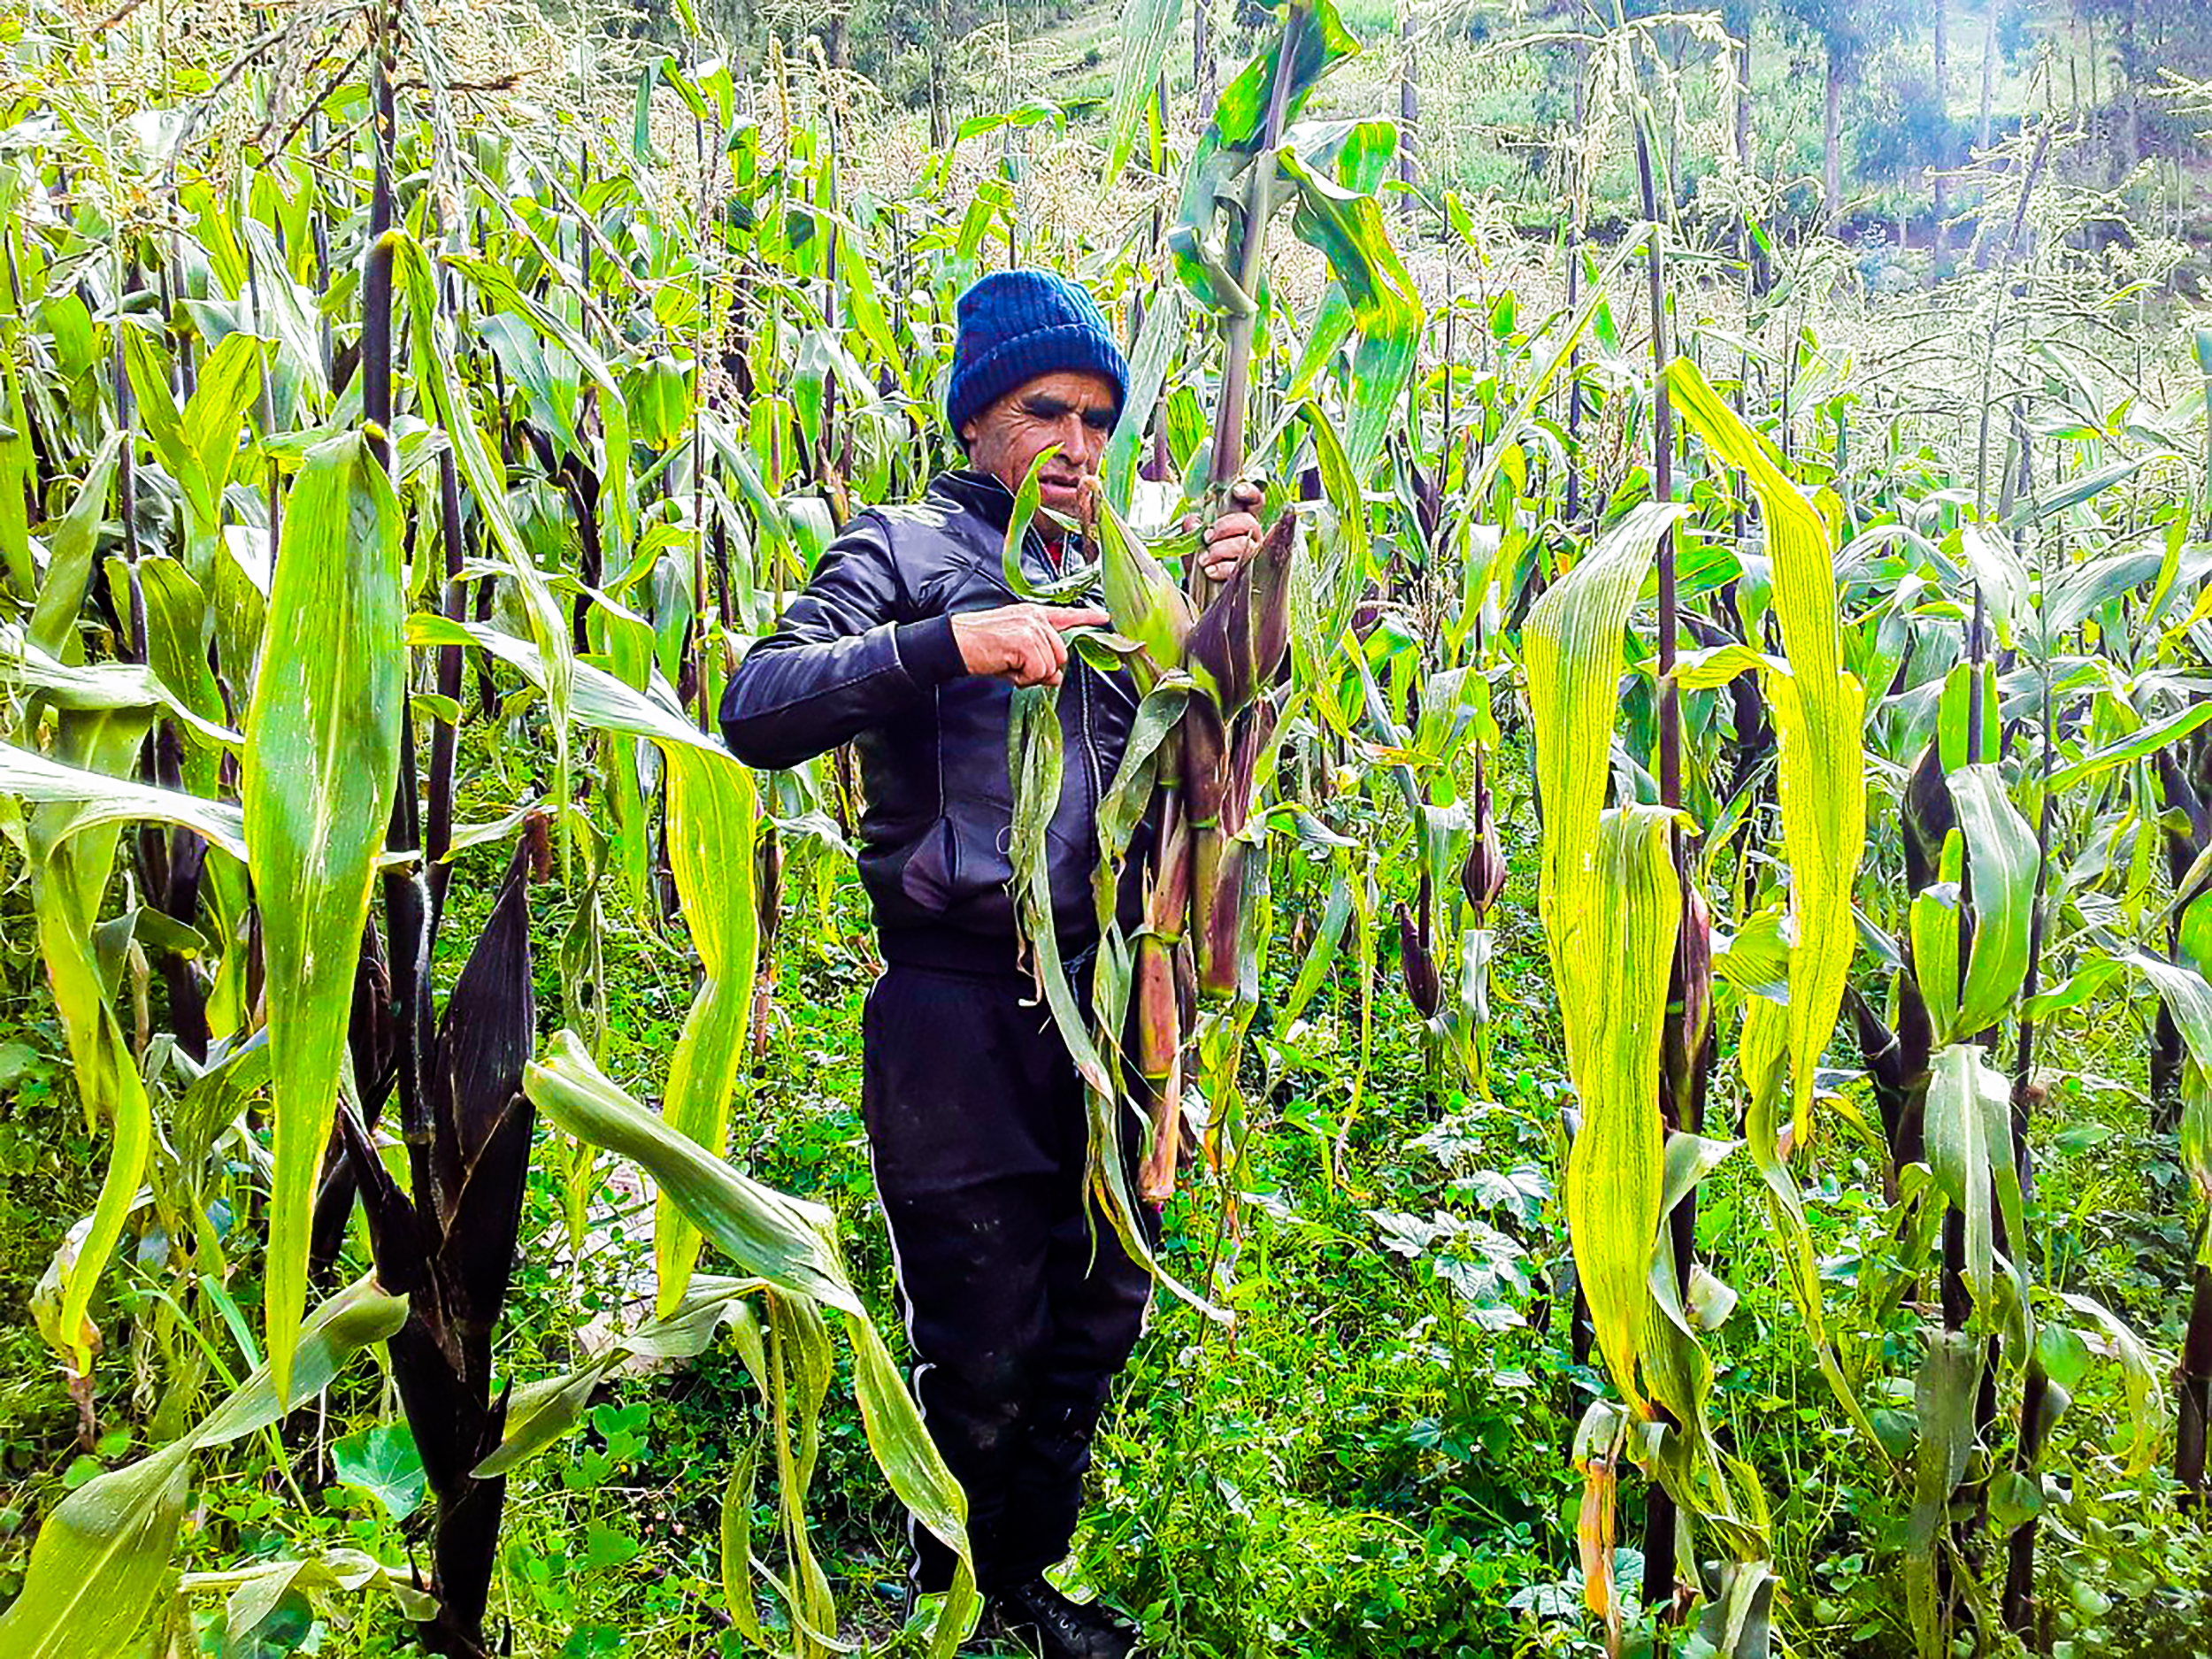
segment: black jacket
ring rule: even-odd
[[[950,617],[1017,603],[1003,577],[1002,550],[1013,497],[995,479],[964,470],[938,476],[919,503],[861,512],[833,542],[772,634],[754,645],[726,681],[719,717],[726,745],[749,766],[792,767],[849,739],[855,742],[863,772],[859,867],[888,956],[928,955],[925,943],[963,934],[993,952],[1002,940],[1010,961],[1016,921],[1010,891],[1012,796],[1007,749],[1011,687],[1002,680],[964,672]],[[1048,864],[1058,933],[1065,945],[1080,945],[1097,933],[1090,879],[1098,856],[1094,812],[1125,750],[1138,693],[1126,672],[1099,672],[1072,656],[1056,703],[1064,741],[1062,794],[1048,828]],[[1024,557],[1041,580],[1052,572],[1043,543],[1033,530]]]

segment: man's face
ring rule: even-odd
[[[993,403],[961,429],[972,467],[996,478],[1010,490],[1018,492],[1039,454],[1057,444],[1058,451],[1040,472],[1041,504],[1065,515],[1077,516],[1085,486],[1094,478],[1116,420],[1116,389],[1109,380],[1088,372],[1056,372],[1031,380]]]

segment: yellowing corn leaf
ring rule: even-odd
[[[1786,474],[1768,442],[1738,419],[1688,359],[1677,359],[1666,373],[1678,410],[1724,463],[1743,472],[1761,506],[1772,568],[1773,603],[1789,671],[1766,676],[1778,739],[1778,787],[1796,938],[1791,954],[1788,1023],[1793,1093],[1793,1145],[1807,1142],[1817,1062],[1836,1025],[1856,939],[1850,897],[1864,841],[1863,687],[1844,666],[1832,527]]]
[[[351,433],[311,449],[288,503],[267,616],[267,641],[249,713],[242,795],[250,866],[263,922],[272,1063],[273,1168],[265,1303],[268,1351],[279,1390],[286,1388],[305,1302],[310,1227],[317,1179],[329,1135],[370,890],[394,796],[405,675],[398,508],[384,473],[362,435]]]
[[[1568,1164],[1568,1223],[1600,1347],[1623,1396],[1641,1405],[1638,1368],[1648,1266],[1657,1226],[1663,1168],[1657,1091],[1660,1034],[1680,902],[1668,832],[1672,818],[1651,809],[1603,810],[1625,626],[1660,536],[1684,515],[1679,507],[1652,503],[1634,509],[1534,606],[1523,637],[1543,819],[1538,899],[1561,1005],[1569,1071],[1585,1116]]]
[[[1637,1370],[1644,1350],[1647,1276],[1662,1211],[1664,1155],[1658,1094],[1662,1026],[1680,910],[1680,892],[1671,849],[1672,815],[1656,808],[1628,807],[1602,813],[1593,867],[1596,880],[1581,889],[1578,911],[1563,928],[1568,949],[1580,956],[1573,1007],[1562,997],[1563,1023],[1570,1032],[1571,1072],[1584,1116],[1568,1161],[1565,1202],[1571,1238],[1594,1333],[1617,1387],[1639,1409],[1645,1402]],[[1556,956],[1554,969],[1563,986],[1569,978]]]

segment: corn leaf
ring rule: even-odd
[[[493,541],[507,562],[544,668],[539,682],[546,696],[555,756],[553,799],[561,804],[562,846],[565,849],[568,804],[572,800],[570,732],[572,687],[575,671],[570,626],[510,509],[503,469],[479,428],[451,368],[456,351],[442,322],[433,270],[424,249],[403,233],[392,232],[397,239],[394,259],[395,280],[405,288],[418,383],[431,405]],[[602,418],[608,422],[610,448],[624,416],[619,391],[610,385],[600,403]],[[621,567],[621,543],[611,538],[606,553],[611,568]]]
[[[1955,771],[1947,780],[1965,844],[1971,882],[1974,932],[1960,999],[1958,1033],[1979,1032],[2005,1015],[2025,977],[2039,855],[2034,833],[2007,797],[2001,774],[1993,764],[1979,764]]]
[[[50,532],[48,565],[27,628],[29,641],[42,650],[67,663],[82,659],[76,640],[77,618],[92,579],[96,547],[111,485],[119,459],[121,434],[110,433],[92,458],[73,503]]]
[[[1791,954],[1788,1014],[1794,1143],[1808,1138],[1819,1059],[1836,1025],[1857,937],[1850,898],[1864,842],[1863,687],[1844,665],[1832,531],[1815,506],[1788,477],[1770,445],[1734,414],[1690,360],[1679,358],[1668,367],[1667,380],[1683,418],[1727,465],[1741,470],[1761,506],[1772,568],[1773,610],[1781,632],[1789,672],[1766,676],[1779,747],[1777,782],[1796,940]]]
[[[1539,908],[1559,995],[1569,1071],[1585,1117],[1568,1161],[1567,1204],[1570,1233],[1601,1351],[1623,1397],[1641,1408],[1644,1398],[1638,1373],[1650,1264],[1663,1181],[1663,1131],[1657,1104],[1659,1038],[1681,899],[1671,858],[1671,815],[1643,808],[1603,809],[1626,625],[1659,537],[1684,515],[1673,504],[1647,503],[1632,510],[1532,611],[1523,639],[1543,820],[1539,866]]]
[[[1954,1493],[1963,1476],[1974,1440],[1973,1410],[1985,1345],[1962,1331],[1932,1333],[1914,1386],[1917,1429],[1915,1446],[1913,1500],[1908,1521],[1905,1566],[1909,1613],[1918,1653],[1931,1655],[1947,1651],[1939,1632],[1939,1559],[1949,1547],[1945,1523]]]
[[[525,1087],[541,1110],[571,1134],[636,1162],[700,1231],[723,1248],[746,1274],[790,1295],[841,1313],[854,1347],[854,1379],[870,1443],[895,1493],[933,1533],[955,1551],[959,1563],[955,1586],[943,1605],[931,1653],[948,1658],[964,1634],[974,1607],[972,1564],[964,1531],[965,1504],[837,1256],[832,1213],[818,1204],[780,1194],[744,1176],[674,1131],[603,1075],[573,1033],[564,1031],[554,1038],[551,1057],[529,1067]],[[749,1359],[758,1379],[763,1365]]]
[[[257,1369],[212,1414],[186,1435],[126,1467],[101,1474],[68,1494],[47,1517],[34,1544],[22,1591],[0,1619],[0,1650],[14,1659],[81,1659],[81,1655],[125,1654],[168,1575],[173,1551],[189,1497],[191,1455],[198,1448],[233,1440],[278,1422],[287,1410],[325,1389],[356,1352],[397,1332],[406,1315],[406,1300],[384,1294],[372,1280],[363,1279],[325,1303],[300,1333],[289,1390],[280,1388],[268,1364]]]
[[[0,791],[25,802],[74,805],[77,810],[54,820],[51,836],[57,841],[93,827],[127,822],[160,822],[187,827],[242,862],[247,858],[243,816],[238,808],[179,791],[67,765],[33,750],[0,742]]]
[[[2007,1079],[1986,1065],[1979,1045],[1955,1042],[1938,1050],[1932,1058],[1924,1115],[1929,1168],[1965,1222],[1965,1280],[1973,1296],[1978,1328],[1985,1328],[1995,1311],[1995,1268],[1994,1216],[2001,1212],[2016,1255],[2024,1235],[2017,1169],[2011,1155],[2010,1090]],[[2025,1286],[2016,1263],[2014,1271],[2024,1299]]]
[[[749,1025],[759,943],[755,894],[756,790],[750,774],[727,757],[688,746],[668,748],[667,847],[683,914],[704,973],[672,1059],[664,1113],[667,1124],[719,1158],[727,1137],[731,1098]],[[659,1317],[672,1317],[684,1297],[702,1240],[699,1233],[665,1192],[657,1200],[654,1231]]]
[[[1120,174],[1127,160],[1137,129],[1145,120],[1160,78],[1166,48],[1181,12],[1180,0],[1124,0],[1118,33],[1120,58],[1110,113],[1102,180],[1110,186]]]
[[[288,500],[269,607],[267,642],[248,716],[242,790],[248,857],[263,919],[271,1043],[273,1167],[265,1302],[267,1345],[280,1390],[286,1386],[305,1303],[310,1222],[323,1154],[328,1141],[370,890],[396,787],[405,673],[398,506],[365,436],[350,433],[313,449]]]
[[[1766,1187],[1786,1286],[1806,1324],[1818,1368],[1838,1402],[1871,1448],[1886,1456],[1861,1401],[1844,1376],[1825,1324],[1819,1265],[1800,1191],[1783,1156],[1780,1141],[1780,1109],[1789,1033],[1784,1004],[1762,995],[1747,995],[1738,1053],[1748,1099],[1744,1125],[1747,1151]]]

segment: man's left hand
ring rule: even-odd
[[[1229,496],[1229,509],[1206,530],[1199,557],[1201,572],[1209,580],[1225,582],[1257,548],[1261,540],[1261,526],[1255,512],[1263,500],[1263,490],[1258,484],[1247,480],[1233,484]],[[1200,525],[1195,514],[1185,518],[1185,529],[1195,532]]]

